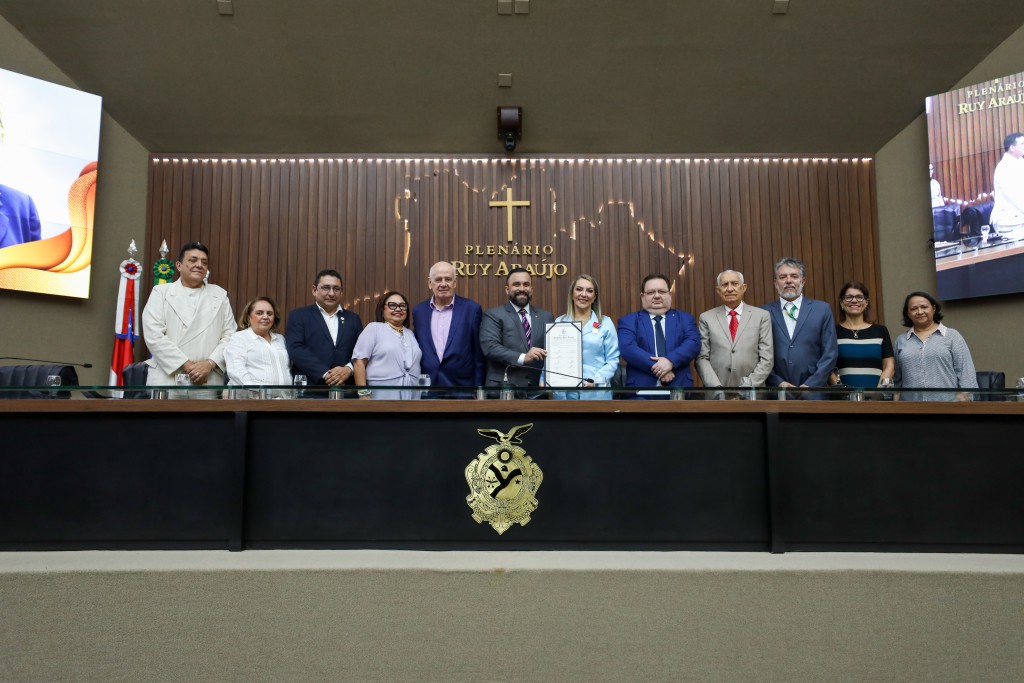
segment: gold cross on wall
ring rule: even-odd
[[[512,227],[512,207],[526,207],[530,206],[530,201],[524,200],[512,201],[512,190],[510,187],[506,189],[506,199],[503,201],[490,201],[489,206],[493,208],[496,207],[508,208],[507,219],[507,242],[513,242]]]

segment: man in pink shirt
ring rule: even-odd
[[[456,295],[457,275],[453,265],[443,261],[432,265],[428,277],[428,287],[432,296],[414,307],[412,313],[413,330],[422,351],[421,371],[430,375],[432,386],[468,387],[482,387],[484,380],[484,359],[479,342],[479,329],[483,311],[475,301]]]

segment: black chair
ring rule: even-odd
[[[124,367],[121,374],[124,387],[141,387],[146,386],[148,375],[148,365],[144,362],[135,362]],[[123,391],[123,398],[128,399],[147,399],[151,397],[150,391],[134,389]]]
[[[36,365],[22,365],[0,366],[0,386],[9,387],[46,387],[47,376],[56,375],[61,378],[61,384],[62,388],[79,386],[79,381],[76,370],[72,366],[55,364],[40,364]],[[57,391],[43,390],[33,391],[10,391],[0,392],[0,399],[19,399],[56,398],[67,399],[71,397],[70,391],[64,390]]]
[[[947,205],[946,206],[933,208],[933,237],[935,242],[947,242],[959,240],[959,231],[961,218],[958,205]]]
[[[977,371],[976,374],[979,388],[984,389],[1005,389],[1005,373],[996,371]],[[982,393],[978,393],[978,400],[997,401],[1005,400],[1005,396]]]
[[[620,388],[625,386],[626,378],[626,365],[621,362],[610,381],[611,388]]]

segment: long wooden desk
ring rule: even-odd
[[[0,469],[0,549],[265,548],[571,549],[673,549],[1024,552],[1024,402],[931,403],[819,401],[375,401],[9,400],[0,402],[0,422],[4,435]],[[471,518],[464,468],[492,442],[478,434],[478,429],[507,430],[531,422],[535,427],[522,436],[522,446],[544,473],[530,524],[513,526],[501,535]]]

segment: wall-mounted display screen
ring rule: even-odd
[[[926,107],[929,144],[929,181],[936,269],[939,296],[946,300],[1024,292],[1024,73],[1018,73],[927,98]]]
[[[102,101],[100,97],[5,70],[0,68],[0,288],[82,298],[88,298],[94,227],[93,223]]]

